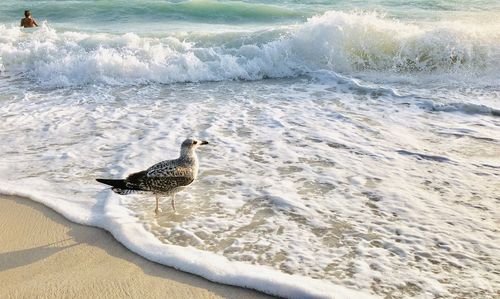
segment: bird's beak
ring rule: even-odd
[[[203,145],[210,144],[206,141],[201,141],[201,144],[199,145]]]

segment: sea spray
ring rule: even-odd
[[[431,25],[412,25],[380,17],[375,14],[350,14],[339,12],[329,12],[311,19],[303,25],[289,28],[282,37],[258,44],[252,43],[252,35],[239,45],[228,46],[215,35],[211,37],[219,42],[209,47],[198,46],[195,41],[187,42],[173,36],[161,38],[141,37],[132,33],[120,35],[79,33],[73,32],[57,32],[45,23],[37,32],[26,35],[4,26],[0,28],[4,37],[0,48],[3,68],[10,73],[22,73],[29,79],[45,86],[75,86],[99,83],[121,85],[140,84],[148,82],[167,83],[236,80],[259,80],[265,78],[282,78],[308,75],[315,71],[326,70],[352,75],[375,71],[402,74],[465,74],[469,77],[497,72],[499,66],[493,62],[500,56],[498,25],[493,24],[489,27],[458,26],[454,23],[438,23]],[[261,37],[257,31],[255,35]]]

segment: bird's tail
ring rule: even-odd
[[[99,177],[96,181],[113,187],[123,189],[127,188],[126,183],[124,179],[99,179]]]
[[[129,187],[124,179],[96,179],[96,181],[107,185],[112,186],[111,190],[118,194],[125,195],[133,193],[140,191]]]

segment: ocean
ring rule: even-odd
[[[48,206],[72,221],[105,229],[130,250],[151,260],[222,283],[251,288],[282,297],[303,298],[420,297],[495,298],[500,289],[500,1],[325,1],[266,0],[116,1],[29,1],[3,0],[0,8],[0,193],[24,196]],[[154,197],[142,194],[119,196],[94,180],[99,177],[119,178],[163,160],[177,158],[181,141],[190,136],[209,141],[211,145],[199,150],[200,177],[185,191],[177,194],[177,214],[171,210],[169,197],[162,200],[163,214],[154,215]],[[29,8],[40,26],[34,30],[18,28],[24,10]]]

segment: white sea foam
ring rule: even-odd
[[[0,111],[3,115],[0,173],[2,191],[16,193],[38,200],[74,221],[105,228],[127,247],[149,259],[224,283],[240,285],[287,297],[362,296],[344,288],[348,287],[369,293],[441,296],[456,294],[490,294],[499,281],[494,273],[498,270],[492,261],[499,252],[493,228],[497,215],[494,196],[497,187],[498,145],[491,116],[476,114],[450,114],[445,118],[417,107],[418,97],[414,98],[416,104],[404,105],[391,93],[373,96],[368,93],[347,93],[350,85],[314,84],[300,79],[293,81],[210,83],[191,85],[148,85],[124,88],[89,86],[84,88],[31,91],[22,99],[13,99],[3,103]],[[176,157],[180,140],[193,135],[210,140],[213,146],[200,151],[201,171],[199,178],[188,191],[178,195],[177,215],[166,209],[162,216],[154,218],[152,197],[139,195],[120,197],[94,182],[95,177],[120,177],[164,159]],[[461,146],[450,153],[448,144],[456,142]],[[480,128],[467,124],[481,122]]]
[[[196,249],[164,244],[137,222],[131,222],[131,211],[119,205],[118,199],[110,199],[105,206],[96,207],[97,203],[89,210],[89,202],[81,205],[58,199],[50,193],[33,191],[27,192],[15,186],[3,185],[0,189],[1,194],[22,196],[46,205],[75,222],[103,228],[112,233],[116,239],[132,251],[152,261],[167,265],[183,271],[199,275],[211,281],[250,288],[274,295],[289,298],[375,298],[375,296],[323,281],[301,276],[285,274],[268,267],[256,266],[241,262],[231,262],[223,256]],[[44,181],[35,180],[29,183],[39,187],[48,187]]]
[[[311,19],[303,25],[280,30],[287,36],[277,40],[259,41],[246,40],[244,44],[227,46],[222,38],[218,44],[208,47],[199,46],[196,42],[185,42],[172,36],[163,38],[140,37],[132,33],[121,35],[57,32],[46,24],[39,30],[32,33],[25,33],[17,29],[1,26],[0,53],[2,68],[10,73],[23,73],[27,77],[46,86],[74,86],[97,83],[122,85],[126,84],[218,81],[239,79],[252,80],[271,78],[293,77],[319,70],[327,70],[352,74],[367,71],[382,71],[391,73],[456,74],[460,73],[462,77],[498,73],[498,60],[500,56],[500,26],[494,22],[490,24],[462,24],[458,22],[444,22],[428,24],[407,24],[372,14],[350,14],[338,12],[329,12]],[[261,34],[256,34],[254,38],[261,38]]]

